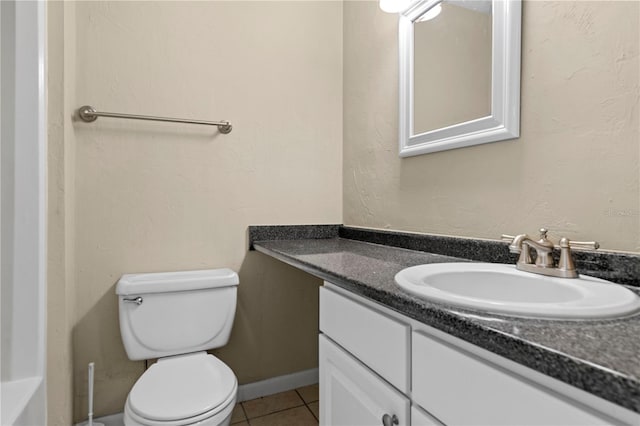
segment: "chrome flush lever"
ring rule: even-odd
[[[141,305],[143,302],[143,298],[139,296],[138,297],[132,298],[123,298],[124,303],[125,302],[134,303],[138,305]]]

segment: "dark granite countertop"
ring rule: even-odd
[[[415,297],[398,286],[394,280],[395,274],[406,267],[428,263],[458,262],[467,260],[454,257],[375,244],[337,237],[329,238],[317,239],[251,241],[252,246],[257,250],[364,297],[369,298],[409,317],[528,367],[636,412],[640,413],[640,314],[621,319],[606,320],[568,321],[525,319],[492,315],[480,315],[475,312],[426,301]]]

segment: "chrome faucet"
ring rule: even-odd
[[[502,235],[502,240],[509,241],[509,252],[521,254],[516,264],[516,268],[523,271],[555,277],[570,278],[577,278],[578,274],[573,261],[571,249],[573,247],[595,250],[599,248],[599,243],[595,242],[581,242],[571,241],[566,238],[561,238],[558,246],[554,245],[547,237],[547,229],[541,227],[538,241],[532,239],[528,234],[521,234],[516,236]],[[555,247],[560,249],[560,258],[558,264],[555,265],[552,254]],[[534,264],[530,254],[530,247],[536,251],[536,259]]]

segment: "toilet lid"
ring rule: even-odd
[[[136,383],[129,394],[129,403],[132,410],[137,414],[147,419],[165,421],[183,419],[196,416],[215,409],[229,399],[232,393],[237,392],[237,380],[231,369],[225,364],[213,356],[205,353],[200,353],[162,359],[147,370]]]

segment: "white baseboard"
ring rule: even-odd
[[[260,381],[246,384],[238,386],[238,402],[241,402],[301,387],[318,383],[319,375],[318,368],[307,370],[267,379]],[[123,426],[123,412],[94,419],[94,422],[99,422],[107,426]],[[75,425],[77,426],[86,425],[86,422]]]
[[[238,402],[241,402],[301,387],[318,383],[319,373],[318,368],[307,370],[267,379],[251,383],[240,385],[238,388]]]

